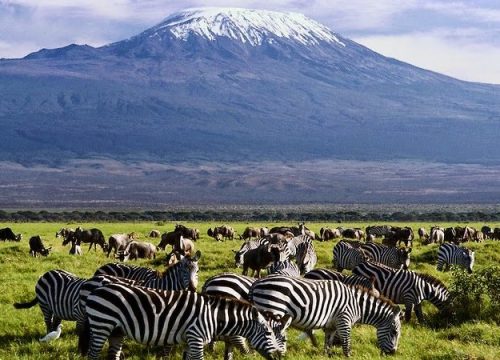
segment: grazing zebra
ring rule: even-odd
[[[388,246],[376,243],[367,243],[360,246],[366,256],[370,259],[375,262],[381,263],[390,267],[398,269],[401,268],[408,269],[410,262],[410,254],[413,248],[402,248],[388,247]]]
[[[359,247],[355,246],[347,241],[342,240],[334,246],[333,251],[333,263],[335,268],[341,273],[343,269],[347,269],[351,270],[360,263],[366,261],[367,257],[363,250]]]
[[[468,273],[472,273],[472,269],[474,264],[475,259],[475,255],[473,251],[469,249],[462,247],[456,245],[451,243],[445,243],[440,246],[438,252],[437,271],[443,271],[443,266],[446,271],[450,265],[457,265],[467,269]]]
[[[286,276],[299,277],[300,275],[300,270],[298,266],[292,261],[288,259],[284,261],[278,261],[272,264],[268,269],[268,273],[269,275],[273,274],[286,275]]]
[[[349,356],[351,347],[350,342],[350,336],[352,325],[358,322],[372,325],[377,327],[377,334],[378,344],[384,353],[394,353],[397,349],[400,333],[400,309],[387,299],[377,297],[360,287],[350,287],[338,281],[322,280],[324,281],[303,279],[277,275],[255,281],[250,290],[249,297],[258,309],[283,316],[288,315],[292,317],[292,326],[299,329],[304,330],[311,334],[312,329],[325,329],[325,348],[329,349],[334,332],[341,339],[344,355]]]
[[[311,270],[316,266],[317,260],[317,255],[312,242],[311,238],[307,239],[309,240],[299,243],[296,247],[296,259],[301,275]]]
[[[443,310],[448,301],[450,293],[446,287],[441,281],[427,274],[419,274],[415,272],[406,270],[396,270],[377,263],[369,262],[364,262],[355,267],[352,271],[354,274],[374,279],[376,287],[382,295],[388,298],[395,303],[400,304],[405,304],[405,320],[410,321],[413,307],[419,322],[423,323],[423,316],[421,304],[423,300],[427,300],[434,304],[438,309]]]
[[[376,237],[384,237],[390,234],[392,229],[392,226],[388,225],[382,225],[380,226],[370,226],[366,227],[365,231],[367,236],[369,235],[373,235]]]
[[[96,271],[94,275],[108,275],[142,281],[142,286],[166,290],[182,290],[189,289],[196,292],[198,281],[198,261],[201,256],[201,252],[197,251],[195,257],[185,257],[177,263],[167,268],[160,278],[157,272],[152,269],[117,263],[108,264],[103,266]]]
[[[315,269],[308,272],[304,275],[304,278],[314,280],[333,280],[340,281],[347,285],[354,286],[361,286],[368,289],[370,291],[376,296],[380,296],[379,292],[374,286],[373,281],[362,276],[354,275],[346,275],[329,269],[319,268],[320,269]]]
[[[80,308],[79,303],[79,299],[80,289],[85,280],[63,270],[51,270],[42,275],[37,282],[35,288],[36,298],[30,302],[24,303],[14,303],[15,309],[24,309],[33,307],[38,303],[43,314],[46,327],[47,334],[56,331],[62,320],[76,321],[80,321],[77,325],[77,330],[79,330],[83,320],[84,314]]]
[[[204,284],[201,293],[206,295],[219,296],[230,298],[243,301],[248,301],[248,293],[252,284],[256,281],[256,278],[230,273],[223,273],[210,277]],[[245,341],[241,341],[241,338],[233,337],[225,340],[225,360],[232,358],[232,348],[237,347],[244,355],[250,351]],[[277,328],[274,325],[273,330],[277,339],[281,354],[286,353],[286,335],[282,327]],[[289,323],[284,327],[288,327]]]
[[[210,296],[188,291],[166,291],[122,284],[110,284],[98,288],[88,296],[86,308],[87,318],[83,332],[80,334],[79,349],[82,355],[88,354],[90,359],[97,359],[106,340],[109,339],[108,359],[119,359],[121,355],[123,339],[126,336],[140,343],[153,346],[166,346],[187,343],[187,350],[184,355],[184,359],[203,359],[203,349],[204,345],[219,337],[240,336],[247,338],[251,344],[263,357],[270,359],[278,350],[277,340],[267,319],[252,305],[237,300]]]

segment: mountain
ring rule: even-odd
[[[110,159],[131,163],[236,164],[234,177],[242,177],[246,163],[284,164],[332,164],[342,160],[381,162],[406,161],[417,163],[471,163],[496,166],[500,161],[497,145],[500,126],[500,86],[462,81],[383,56],[300,14],[231,8],[204,8],[187,10],[172,15],[153,27],[131,38],[100,47],[73,44],[57,49],[42,49],[23,58],[0,60],[0,160],[34,166],[42,164],[57,170],[73,159]],[[297,180],[299,184],[276,185],[288,194],[314,188]],[[205,184],[201,179],[198,185],[201,192]]]

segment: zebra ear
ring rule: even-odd
[[[198,261],[200,259],[201,255],[201,251],[199,249],[195,254],[195,256],[190,259],[193,261]]]
[[[282,326],[282,330],[286,330],[290,325],[292,321],[292,317],[290,315],[286,314],[280,319]]]

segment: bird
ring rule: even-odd
[[[51,332],[47,334],[43,337],[38,340],[41,342],[48,342],[56,339],[60,337],[62,329],[62,324],[59,324],[56,330]]]

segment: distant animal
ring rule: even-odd
[[[191,239],[185,238],[180,234],[180,237],[174,236],[170,237],[168,241],[173,241],[172,245],[171,243],[172,248],[171,252],[177,253],[183,256],[189,256],[194,255],[195,246],[193,241]],[[163,249],[165,248],[165,243],[162,237],[162,241],[158,247],[158,248]]]
[[[200,233],[198,229],[194,228],[189,228],[181,224],[177,224],[175,227],[175,232],[179,232],[183,237],[195,241],[199,239]]]
[[[158,230],[153,229],[149,234],[149,237],[158,238],[161,236],[161,232]]]
[[[109,237],[108,241],[107,256],[109,257],[110,254],[113,249],[115,256],[118,252],[123,251],[132,240],[129,235],[130,234],[126,234],[122,233],[123,234],[114,234]]]
[[[174,248],[178,249],[182,248],[181,242],[182,234],[179,232],[174,231],[170,231],[162,234],[160,243],[157,246],[158,249],[165,250],[167,245],[171,245],[173,249]]]
[[[427,239],[429,235],[427,233],[426,229],[422,227],[421,226],[418,230],[419,239],[421,240],[426,239]]]
[[[413,229],[409,227],[400,228],[402,227],[392,227],[390,233],[385,236],[382,242],[385,245],[394,247],[401,245],[402,241],[406,246],[412,246],[412,242],[414,238]]]
[[[134,260],[142,258],[147,259],[152,259],[156,258],[156,246],[150,243],[146,242],[131,241],[127,245],[123,251],[124,252],[118,252],[117,256],[121,261],[125,261]]]
[[[342,235],[344,238],[360,240],[361,239],[363,234],[361,230],[362,229],[352,228],[347,228],[342,230]]]
[[[108,249],[108,245],[106,242],[102,231],[96,228],[88,229],[83,229],[79,227],[74,231],[74,236],[82,243],[89,243],[89,252],[94,244],[94,250],[96,250],[96,246],[99,245],[105,253]]]
[[[0,229],[0,240],[5,241],[5,240],[16,241],[20,241],[22,238],[22,234],[19,234],[15,235],[11,228],[7,227],[8,228],[4,228]]]
[[[248,250],[244,255],[243,264],[243,270],[242,274],[246,276],[248,273],[248,269],[252,269],[252,276],[259,278],[261,270],[268,267],[274,262],[279,261],[280,255],[279,249],[276,245],[270,244],[265,244],[267,245],[262,245],[257,248]]]
[[[82,250],[79,242],[75,241],[73,241],[69,252],[70,255],[83,255],[83,251]]]
[[[46,248],[43,244],[41,237],[37,235],[38,236],[32,236],[29,241],[30,253],[31,256],[35,257],[39,254],[43,256],[48,256],[50,251],[52,247]]]
[[[366,227],[365,232],[366,230],[366,236],[370,235],[374,235],[375,238],[380,238],[389,235],[392,229],[392,226],[388,225],[378,225],[374,226],[370,226]]]
[[[222,240],[227,239],[233,240],[235,235],[235,231],[231,226],[227,225],[223,225],[221,226],[213,228],[215,229],[210,228],[208,229],[207,234],[211,237],[212,237],[218,241]]]
[[[482,234],[483,232],[484,239],[491,239],[491,238],[493,234],[493,230],[490,226],[484,225],[481,229]]]
[[[55,236],[56,238],[63,237],[63,239],[66,239],[70,233],[74,232],[76,230],[69,228],[61,228],[60,230],[56,232]]]
[[[320,235],[319,240],[323,241],[327,241],[333,239],[340,238],[341,236],[340,230],[335,228],[336,229],[326,228],[321,228],[320,231]]]
[[[439,247],[438,252],[437,270],[440,271],[447,270],[450,265],[456,265],[466,269],[468,273],[472,273],[472,269],[474,264],[475,258],[475,253],[469,249],[462,247],[456,245],[451,243],[444,243]]]
[[[243,232],[240,236],[240,239],[246,240],[248,239],[255,238],[259,238],[261,233],[261,229],[260,228],[250,227],[246,227]]]
[[[270,234],[269,228],[265,227],[261,227],[260,230],[260,237],[264,237]]]
[[[454,242],[454,244],[457,240],[456,239],[456,229],[453,227],[449,227],[445,229],[444,230],[444,241],[447,242]]]
[[[429,237],[426,243],[435,243],[442,244],[444,241],[444,229],[439,227],[434,227],[436,226],[432,227],[430,232]]]
[[[494,240],[500,240],[500,228],[496,228],[498,227],[494,228],[493,232],[490,238]]]

